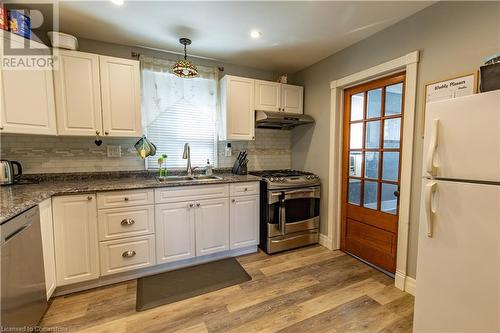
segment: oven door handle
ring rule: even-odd
[[[320,198],[320,191],[319,187],[315,188],[309,188],[297,190],[287,191],[284,192],[284,196],[285,200],[289,199],[302,198]]]
[[[279,220],[278,228],[282,235],[285,235],[286,231],[286,224],[285,205],[285,200],[283,199],[280,200]]]

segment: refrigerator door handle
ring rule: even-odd
[[[425,190],[425,198],[427,230],[427,236],[430,238],[434,237],[433,236],[433,219],[436,212],[435,208],[433,204],[433,197],[435,193],[437,190],[437,185],[436,181],[431,183],[427,184]]]
[[[427,173],[431,175],[432,176],[436,176],[437,174],[438,169],[438,165],[434,163],[437,147],[438,147],[439,127],[439,119],[434,119],[432,123],[431,137],[430,140],[427,158]]]

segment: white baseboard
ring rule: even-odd
[[[405,291],[410,294],[414,296],[415,296],[416,290],[416,281],[415,279],[405,275],[404,273],[397,271],[396,270],[395,277],[395,286],[399,289]]]
[[[410,277],[407,276],[405,282],[405,291],[414,296],[416,295],[416,279],[414,279]]]
[[[319,236],[319,244],[325,247],[330,250],[333,250],[332,245],[332,240],[325,235],[321,234]]]

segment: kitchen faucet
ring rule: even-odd
[[[192,176],[192,172],[193,170],[191,166],[190,149],[189,143],[185,143],[184,147],[183,158],[183,159],[187,159],[187,176],[190,177]]]

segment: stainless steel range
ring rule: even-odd
[[[274,253],[311,244],[317,243],[319,239],[319,233],[320,183],[319,177],[311,173],[293,170],[267,170],[265,171],[250,172],[250,174],[262,177],[261,185],[260,212],[260,247],[268,253]]]

